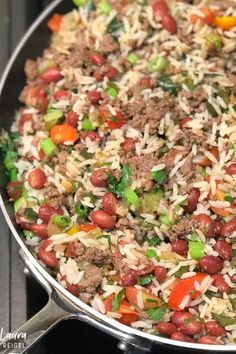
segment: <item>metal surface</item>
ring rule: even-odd
[[[15,222],[13,209],[10,203],[8,202],[4,187],[6,182],[3,177],[0,182],[1,184],[1,193],[0,204],[6,220],[14,236],[22,250],[26,261],[31,271],[37,279],[44,282],[47,288],[49,283],[56,297],[56,301],[53,301],[53,306],[56,304],[64,311],[71,314],[64,314],[78,319],[90,324],[135,347],[145,350],[149,350],[152,343],[155,343],[172,346],[176,348],[184,348],[188,349],[192,352],[194,349],[212,351],[213,346],[179,342],[145,333],[123,325],[112,319],[106,317],[80,301],[62,287],[36,260],[26,247],[19,233],[20,231]],[[48,16],[55,10],[62,13],[71,9],[71,2],[67,1],[57,0],[43,13],[28,31],[12,56],[0,83],[0,90],[1,96],[0,101],[1,125],[4,129],[8,130],[14,118],[14,112],[18,105],[18,96],[20,91],[24,84],[24,78],[23,67],[25,60],[29,57],[36,57],[48,45],[49,39],[49,34],[46,28],[45,23]],[[220,345],[213,348],[218,352],[235,351],[235,345],[224,346]],[[24,326],[31,324],[31,329],[27,328],[33,334],[37,327],[35,327],[35,318]],[[57,316],[48,324],[51,326],[59,321],[58,316]],[[0,171],[2,178],[4,175],[3,166],[0,163]],[[43,324],[43,331],[39,334],[44,334],[46,330]],[[36,333],[35,338],[39,338],[38,333]],[[50,307],[47,307],[48,312]]]

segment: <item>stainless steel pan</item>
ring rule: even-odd
[[[5,188],[7,181],[4,177],[4,168],[2,162],[0,162],[0,173],[1,177],[0,182],[1,191],[0,200],[0,205],[6,220],[13,234],[21,249],[20,254],[29,270],[44,287],[47,291],[49,296],[49,300],[46,306],[37,314],[16,331],[18,333],[23,332],[27,332],[27,339],[19,341],[24,344],[24,349],[6,349],[7,344],[11,345],[11,340],[6,343],[0,345],[0,353],[23,353],[44,335],[48,331],[59,322],[66,319],[74,318],[92,325],[113,336],[125,343],[131,348],[137,348],[148,352],[155,343],[165,346],[172,346],[186,351],[201,350],[223,352],[228,351],[236,351],[236,346],[232,345],[224,346],[223,345],[215,346],[195,344],[175,341],[165,338],[144,333],[122,324],[101,314],[82,302],[67,291],[47,272],[33,256],[24,243],[23,239],[20,234],[20,230],[15,221],[13,208],[6,195]],[[34,23],[27,32],[13,54],[6,68],[0,83],[0,126],[8,131],[14,119],[14,112],[19,107],[18,96],[25,82],[25,78],[23,69],[26,58],[35,58],[42,53],[43,49],[49,45],[50,38],[50,34],[46,27],[46,22],[48,18],[53,12],[65,13],[72,9],[72,0],[56,0],[48,7]]]

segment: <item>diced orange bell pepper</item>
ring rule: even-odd
[[[98,228],[98,226],[93,224],[82,224],[78,226],[79,231],[89,232],[93,230]]]
[[[216,194],[214,196],[210,193],[208,197],[208,200],[225,201],[225,199],[224,199],[226,195],[221,189],[217,188],[216,190]],[[220,208],[211,206],[211,210],[216,214],[223,217],[226,217],[230,215],[230,212],[228,211],[224,208]],[[230,207],[233,208],[233,203],[231,203]]]
[[[124,117],[120,111],[116,111],[116,115],[114,117],[109,110],[106,105],[99,107],[99,112],[100,114],[106,121],[109,129],[118,129],[126,123],[125,117]]]
[[[195,275],[195,276],[184,279],[180,279],[176,285],[173,288],[170,294],[170,296],[168,302],[168,306],[173,310],[179,311],[183,310],[183,309],[179,307],[186,296],[189,295],[191,300],[192,299],[196,299],[200,297],[201,293],[197,291],[196,292],[194,284],[196,280],[199,284],[205,279],[207,275],[202,273],[199,273]]]
[[[200,166],[204,167],[208,167],[212,165],[212,161],[208,158],[209,157],[203,156],[201,160],[197,162]],[[218,161],[219,158],[219,152],[217,148],[216,147],[212,147],[209,151]]]
[[[216,16],[213,23],[218,27],[226,31],[231,29],[236,26],[236,16]]]
[[[191,23],[195,24],[198,20],[200,20],[204,23],[208,25],[210,25],[212,24],[214,20],[217,15],[217,13],[216,11],[211,9],[204,6],[203,5],[200,9],[204,15],[204,17],[202,17],[195,15],[196,14],[190,16],[190,19]]]
[[[123,299],[120,304],[119,308],[114,312],[123,316],[117,320],[122,323],[126,325],[129,325],[133,322],[137,321],[139,317],[138,314],[133,308],[127,301]],[[104,301],[104,305],[106,312],[111,312],[112,310],[112,305],[113,295],[111,295]]]
[[[63,16],[59,14],[54,14],[49,20],[47,23],[47,27],[53,32],[59,32],[60,29]]]
[[[67,142],[67,141],[73,143],[78,139],[78,136],[77,129],[67,124],[64,124],[60,125],[56,125],[52,128],[50,132],[50,136],[54,143],[57,144]]]
[[[162,303],[161,299],[151,294],[145,293],[147,292],[142,291],[142,298],[144,306],[144,310],[151,309],[149,308],[159,307]],[[129,302],[133,305],[138,306],[137,296],[139,290],[134,287],[127,287],[126,290],[126,296]]]

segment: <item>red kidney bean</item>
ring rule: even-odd
[[[66,116],[66,121],[67,123],[75,128],[77,128],[78,122],[78,116],[75,112],[71,111],[69,111]]]
[[[200,337],[197,341],[197,343],[202,344],[218,345],[220,344],[215,337],[208,335],[209,336],[204,336]]]
[[[169,14],[165,14],[162,18],[162,25],[164,29],[165,29],[172,34],[176,34],[177,32],[177,25],[176,21],[173,16]]]
[[[110,80],[114,79],[118,73],[118,70],[112,66],[110,66],[107,71],[106,74],[106,75],[108,78]]]
[[[20,117],[18,124],[18,128],[20,135],[23,135],[24,131],[24,126],[26,122],[31,122],[33,120],[33,116],[34,115],[30,114],[23,113]]]
[[[100,168],[102,169],[100,169],[93,171],[90,177],[90,180],[93,185],[93,186],[98,187],[106,187],[107,185],[107,180],[108,176],[107,171],[108,170]]]
[[[105,60],[106,61],[103,55],[99,53],[91,53],[89,56],[89,61],[93,64],[99,66],[99,67],[105,64]]]
[[[45,184],[47,179],[45,174],[40,168],[36,168],[36,169],[29,173],[28,180],[30,186],[34,189],[39,190],[43,188]]]
[[[135,145],[136,141],[134,139],[130,138],[125,138],[125,140],[123,144],[121,146],[124,152],[128,153],[129,152],[133,151],[135,149]]]
[[[171,322],[175,324],[178,327],[189,321],[194,318],[193,314],[189,313],[191,312],[183,311],[175,311],[171,317]]]
[[[16,213],[15,215],[16,223],[20,225],[22,229],[30,230],[31,228],[31,223],[26,222],[22,221],[20,216],[19,213]]]
[[[230,279],[231,279],[232,282],[236,284],[236,274],[233,274]]]
[[[93,222],[93,223],[97,225],[103,229],[107,229],[110,230],[114,229],[116,225],[116,221],[115,218],[104,211],[102,210],[95,210],[97,211],[93,211],[90,215]]]
[[[39,247],[39,251],[38,255],[39,259],[43,261],[45,264],[46,265],[52,268],[54,268],[58,267],[58,261],[56,257],[55,251],[46,251],[47,247],[52,243],[50,240],[45,240],[51,242],[42,242],[40,246]]]
[[[230,244],[224,240],[218,240],[214,246],[214,250],[216,250],[219,254],[220,257],[225,260],[231,260],[231,259],[233,256],[233,250],[231,244]]]
[[[49,84],[50,83],[54,83],[58,81],[63,78],[58,67],[49,67],[41,76],[41,77],[45,83]]]
[[[190,337],[183,334],[179,332],[175,332],[171,335],[171,339],[179,341],[194,343],[195,341]]]
[[[170,336],[175,332],[177,332],[177,328],[173,323],[167,322],[159,322],[156,326],[158,332],[161,334],[165,335]]]
[[[47,224],[45,223],[40,224],[32,223],[34,224],[30,224],[30,229],[35,235],[40,237],[43,238],[47,238],[48,236]]]
[[[152,265],[148,265],[150,266],[147,266],[141,270],[137,270],[136,272],[138,276],[140,276],[152,273],[154,271],[155,267]]]
[[[116,214],[116,210],[118,206],[119,202],[118,200],[113,193],[109,192],[108,192],[104,194],[102,201],[103,208],[105,212],[111,215],[115,215]]]
[[[198,334],[202,332],[203,326],[200,320],[192,319],[194,320],[186,321],[188,323],[185,323],[178,327],[178,330],[182,333],[186,335],[188,335],[192,336]]]
[[[70,92],[66,90],[59,90],[55,92],[54,92],[53,96],[55,100],[59,101],[62,100],[68,100],[70,97]]]
[[[185,240],[176,240],[171,242],[172,251],[182,256],[186,256],[188,252],[188,242]]]
[[[66,289],[71,293],[76,296],[78,295],[78,290],[79,292],[78,285],[75,285],[68,282],[66,275],[65,275],[61,277],[61,281],[65,281],[66,285]]]
[[[128,274],[124,275],[121,279],[121,286],[125,287],[132,286],[136,285],[137,283],[138,277],[137,272],[133,271],[130,271]]]
[[[208,256],[203,256],[199,261],[199,265],[206,273],[211,274],[216,274],[220,272],[223,268],[223,262],[220,258],[215,256],[210,255]]]
[[[162,17],[167,14],[169,13],[169,9],[167,4],[166,1],[160,0],[156,1],[152,6],[152,7],[154,18],[157,17]]]
[[[182,129],[187,127],[187,123],[193,120],[191,117],[185,117],[183,118],[182,118],[180,122],[180,126]]]
[[[140,81],[140,85],[146,89],[152,89],[153,87],[152,78],[148,76],[144,76]]]
[[[154,274],[156,278],[159,282],[161,282],[165,280],[167,275],[167,271],[166,268],[165,268],[162,266],[156,266],[154,272]]]
[[[39,208],[39,212],[38,213],[39,217],[43,222],[48,223],[50,219],[54,214],[63,215],[64,213],[62,209],[60,208],[55,208],[49,205],[44,205]]]
[[[226,173],[229,175],[235,175],[236,173],[236,163],[234,163],[230,165],[226,168]]]
[[[198,214],[200,215],[196,215],[196,217],[195,217],[198,224],[198,227],[200,230],[205,236],[205,237],[209,238],[214,236],[214,228],[212,220],[208,215],[204,214]]]
[[[223,237],[227,237],[231,235],[232,233],[236,231],[236,219],[231,219],[233,220],[228,221],[223,227],[221,231],[221,236]]]
[[[217,337],[222,336],[224,336],[226,333],[225,329],[216,322],[217,321],[212,320],[205,323],[205,329],[207,334],[213,336]]]
[[[214,236],[212,236],[216,239],[218,239],[221,235],[222,230],[224,225],[223,224],[222,222],[218,220],[214,220],[213,222]]]
[[[101,94],[97,91],[95,90],[91,90],[88,94],[88,96],[92,104],[97,104],[101,98]]]
[[[194,211],[196,210],[198,201],[200,196],[200,192],[199,189],[195,188],[193,188],[189,191],[188,196],[188,204],[185,208],[185,211],[190,214]]]
[[[22,191],[22,183],[18,181],[13,181],[15,182],[9,182],[6,189],[7,191],[7,193],[10,199],[15,201],[17,199],[21,197]]]
[[[213,286],[217,287],[220,293],[231,293],[232,289],[231,288],[226,282],[224,279],[223,275],[221,274],[216,274],[212,275],[213,280],[214,278]]]

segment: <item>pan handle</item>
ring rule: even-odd
[[[64,310],[60,306],[59,307],[53,298],[54,297],[50,297],[48,302],[44,308],[43,308],[34,316],[14,332],[9,334],[5,336],[5,339],[3,339],[4,335],[1,335],[2,339],[0,346],[0,354],[11,354],[13,353],[22,354],[41,338],[56,325],[60,322],[66,319],[71,318],[72,314]]]

